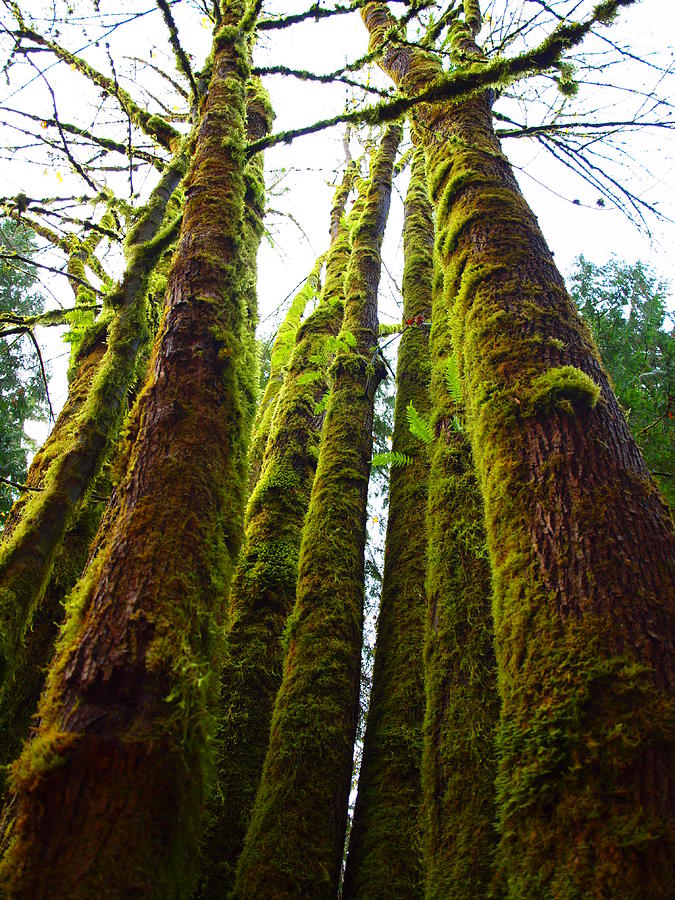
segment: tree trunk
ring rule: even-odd
[[[344,311],[344,274],[349,258],[349,230],[343,224],[328,253],[325,284],[319,305],[300,327],[284,383],[279,394],[259,481],[248,504],[244,544],[232,586],[221,687],[221,722],[217,737],[218,757],[216,789],[211,802],[203,852],[203,882],[200,897],[224,897],[231,888],[266,753],[274,702],[281,680],[283,661],[282,634],[295,600],[299,547],[316,468],[323,415],[314,411],[327,387],[325,372],[312,382],[304,379],[315,358],[325,356],[326,339],[339,333]],[[348,193],[341,187],[342,209]],[[345,180],[351,185],[351,170]],[[304,290],[303,309],[308,299]],[[280,350],[278,337],[274,348]],[[280,339],[287,341],[288,331]]]
[[[665,710],[673,706],[673,527],[619,409],[590,338],[573,307],[532,212],[528,209],[494,133],[488,95],[418,109],[418,128],[426,150],[429,185],[437,213],[438,250],[466,400],[468,424],[485,504],[487,537],[493,574],[495,633],[502,711],[498,743],[499,886],[514,898],[589,895],[667,897],[675,892],[669,825],[673,810],[672,739]],[[403,90],[414,92],[441,68],[429,55],[393,44],[382,63]],[[392,23],[384,4],[372,3],[363,12],[375,46]]]
[[[168,290],[167,309],[148,380],[131,425],[128,475],[120,490],[120,510],[106,540],[71,603],[68,621],[40,708],[41,727],[12,768],[14,822],[2,868],[2,884],[9,897],[187,897],[194,882],[198,832],[206,785],[217,653],[221,650],[217,627],[239,545],[246,480],[247,436],[256,388],[255,375],[248,368],[250,332],[246,263],[252,248],[243,247],[245,111],[247,32],[238,25],[244,10],[233,2],[225,9],[224,24],[216,36],[212,75],[198,128],[188,180],[181,236]]]
[[[380,248],[389,205],[392,168],[401,129],[389,128],[376,157],[363,212],[356,227],[346,286],[345,318],[332,371],[332,387],[300,555],[296,604],[287,628],[288,646],[283,679],[274,710],[269,746],[260,785],[239,866],[233,897],[291,896],[334,897],[337,891],[343,850],[358,701],[363,604],[363,579],[367,488],[372,439],[373,402],[376,383],[374,350],[377,339],[377,290],[380,268]]]
[[[107,300],[105,310],[88,331],[78,349],[69,399],[44,448],[36,458],[29,474],[29,484],[39,488],[21,505],[3,539],[0,555],[0,678],[12,680],[14,663],[21,655],[20,648],[46,590],[57,553],[86,493],[100,469],[114,439],[126,407],[127,392],[134,380],[139,353],[147,338],[146,292],[150,273],[164,250],[175,239],[176,221],[167,225],[164,221],[167,204],[186,169],[187,159],[184,150],[178,152],[162,177],[140,219],[128,239],[126,272],[121,284]]]
[[[343,889],[344,900],[356,898],[412,900],[423,895],[420,822],[420,774],[424,704],[423,648],[425,607],[426,514],[429,464],[424,448],[410,432],[405,412],[410,401],[421,415],[428,415],[430,366],[427,328],[416,322],[403,332],[398,352],[397,383],[392,449],[413,458],[412,464],[391,469],[388,519],[382,596],[377,626],[377,637],[372,690],[368,710],[363,753]],[[406,199],[404,226],[403,320],[411,321],[420,316],[428,324],[431,310],[433,222],[427,194],[423,154],[416,152]]]

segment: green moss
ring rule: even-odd
[[[413,898],[423,893],[423,878],[419,809],[424,696],[422,656],[425,608],[426,514],[428,459],[409,429],[405,411],[411,401],[422,415],[428,413],[430,364],[427,330],[407,328],[399,345],[393,448],[410,456],[410,465],[392,470],[382,598],[378,620],[375,662],[356,804],[351,831],[342,897]],[[403,298],[405,319],[430,315],[431,299],[433,227],[426,187],[423,156],[416,151],[405,204]]]
[[[556,407],[570,414],[576,409],[592,409],[600,399],[601,389],[586,373],[573,366],[563,366],[550,369],[538,376],[532,381],[528,398],[528,402],[533,414],[540,412],[547,412]]]
[[[344,839],[358,701],[363,591],[363,563],[367,485],[372,442],[372,405],[377,379],[368,375],[366,361],[377,339],[376,286],[379,274],[379,250],[388,205],[392,167],[399,136],[398,129],[388,131],[377,157],[376,167],[354,238],[346,285],[345,317],[341,335],[354,334],[356,346],[339,348],[331,369],[332,383],[318,463],[300,552],[293,633],[289,643],[281,686],[276,699],[266,759],[237,874],[233,897],[252,897],[271,895],[330,897],[337,891]]]

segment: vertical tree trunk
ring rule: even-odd
[[[267,749],[272,711],[281,679],[283,662],[282,633],[295,599],[300,542],[316,468],[323,415],[314,411],[327,386],[325,372],[311,382],[302,377],[313,367],[313,359],[324,356],[326,341],[340,330],[344,308],[344,275],[349,258],[349,230],[343,223],[328,253],[325,283],[319,306],[297,330],[297,339],[283,385],[279,393],[260,478],[248,505],[244,543],[231,590],[225,657],[221,679],[221,721],[217,737],[218,757],[216,789],[210,803],[209,818],[203,852],[203,882],[200,897],[225,897],[232,884]],[[343,208],[353,176],[350,170],[339,192]],[[287,341],[287,331],[280,340]]]
[[[437,212],[438,250],[467,404],[467,418],[485,505],[487,537],[493,574],[496,651],[503,707],[499,737],[498,817],[501,835],[498,862],[501,887],[512,897],[592,895],[666,897],[675,892],[670,824],[673,812],[672,743],[673,634],[673,527],[619,409],[590,338],[573,307],[532,212],[528,208],[494,134],[489,99],[484,93],[458,103],[446,102],[418,110],[418,126],[427,154],[429,184]],[[403,90],[415,92],[440,70],[429,55],[392,45],[382,63]],[[392,23],[384,4],[372,3],[363,12],[374,44],[381,42]]]
[[[269,746],[259,789],[238,870],[233,897],[290,896],[334,897],[338,886],[346,824],[352,752],[357,717],[363,604],[363,576],[368,469],[372,445],[373,398],[377,380],[373,367],[377,333],[377,290],[380,268],[380,248],[389,205],[392,169],[401,129],[390,128],[376,156],[363,212],[356,227],[346,285],[345,317],[339,349],[332,367],[332,387],[300,556],[296,604],[287,628],[288,646],[283,679],[274,710]]]
[[[412,457],[412,464],[391,470],[382,598],[378,617],[376,651],[358,789],[343,888],[344,900],[355,898],[412,900],[423,895],[420,823],[420,774],[424,704],[424,681],[422,657],[425,607],[426,514],[429,464],[420,442],[410,434],[405,410],[410,401],[423,416],[429,412],[430,361],[427,329],[416,323],[403,332],[398,353],[397,386],[392,449]],[[405,206],[404,232],[403,317],[405,322],[421,316],[428,323],[430,317],[433,261],[433,221],[427,193],[423,154],[416,150]]]
[[[248,32],[239,25],[245,9],[233,0],[224,10],[223,24],[215,39],[212,75],[197,132],[187,184],[182,231],[168,290],[167,307],[148,381],[133,417],[128,475],[120,490],[120,511],[97,557],[77,591],[40,708],[41,728],[12,769],[14,822],[1,870],[3,887],[10,897],[187,897],[194,881],[198,832],[209,765],[208,742],[220,644],[216,627],[239,545],[246,480],[247,431],[256,387],[254,374],[246,368],[250,336],[246,262],[252,251],[243,245],[245,113]]]

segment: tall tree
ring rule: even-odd
[[[363,622],[363,578],[368,476],[372,444],[373,405],[376,385],[377,298],[380,270],[380,250],[389,207],[393,164],[400,137],[400,127],[389,127],[373,160],[370,181],[355,229],[345,286],[345,312],[336,355],[331,367],[331,386],[316,473],[300,552],[296,601],[288,628],[288,643],[282,681],[275,705],[265,765],[237,873],[234,896],[254,898],[265,894],[334,897],[338,885],[346,827],[352,755],[358,711],[360,654]]]
[[[271,376],[284,378],[277,394],[267,389],[260,403],[275,404],[269,417],[267,408],[257,415],[258,430],[268,435],[260,476],[248,503],[243,547],[234,577],[229,605],[221,689],[220,723],[217,738],[217,778],[203,850],[205,879],[202,896],[219,898],[231,888],[268,745],[271,716],[283,668],[283,632],[295,600],[299,549],[315,472],[324,413],[315,410],[328,388],[326,368],[315,361],[329,359],[328,348],[341,327],[344,309],[344,275],[350,252],[349,231],[342,216],[355,173],[350,165],[337,191],[333,211],[333,241],[327,254],[325,282],[317,308],[299,325],[299,320],[319,277],[315,270],[291,306],[290,313],[279,330],[272,354]],[[288,368],[284,376],[278,371],[285,351]],[[254,429],[253,453],[257,435]]]
[[[580,256],[569,282],[571,295],[593,334],[621,405],[647,465],[672,508],[675,503],[675,472],[673,468],[673,421],[675,397],[675,330],[666,331],[667,306],[666,302],[667,290],[641,262],[631,265],[613,259],[601,267]]]
[[[26,338],[14,335],[0,339],[0,476],[4,479],[0,486],[0,527],[4,525],[4,520],[20,489],[15,486],[25,483],[28,457],[31,447],[30,440],[25,433],[25,421],[42,417],[45,411],[44,381],[34,348]],[[2,257],[0,261],[0,317],[27,316],[39,314],[43,308],[43,299],[35,290],[36,272],[30,269],[29,259],[34,246],[29,230],[6,219],[0,225],[0,239]]]
[[[225,4],[222,23],[216,36],[208,92],[202,108],[186,185],[180,240],[169,282],[166,311],[149,377],[131,425],[133,443],[117,516],[77,593],[40,708],[40,730],[12,769],[16,814],[11,840],[2,863],[3,882],[10,895],[50,896],[65,892],[74,897],[143,893],[154,897],[187,893],[195,877],[195,836],[204,799],[212,709],[208,701],[216,686],[218,642],[215,628],[240,542],[246,479],[247,438],[257,375],[247,363],[250,335],[245,287],[252,249],[243,242],[246,124],[245,90],[248,73],[248,37],[253,23],[243,4]],[[106,806],[105,821],[99,817],[100,803]]]
[[[673,700],[673,528],[626,425],[602,367],[494,133],[490,93],[484,91],[464,100],[417,107],[416,121],[426,152],[430,191],[437,213],[438,253],[466,403],[467,418],[483,497],[494,589],[495,638],[502,708],[498,745],[499,880],[509,896],[527,897],[578,892],[667,896],[675,884],[667,825],[673,810],[670,758],[672,740],[663,715]],[[405,94],[421,94],[443,70],[436,56],[390,41],[380,63]],[[624,3],[609,2],[597,7],[589,19],[560,28],[540,49],[549,64],[598,19],[605,21]],[[452,40],[474,71],[491,68],[474,43],[477,3],[467,2],[452,31]],[[396,24],[384,3],[370,3],[362,10],[374,50],[380,49]]]
[[[410,457],[408,465],[395,465],[391,472],[382,595],[378,618],[372,691],[369,702],[363,752],[343,890],[343,897],[390,897],[413,898],[422,894],[423,874],[420,857],[420,775],[422,720],[424,715],[422,654],[425,595],[426,512],[428,467],[425,450],[409,429],[405,411],[411,402],[422,415],[428,413],[430,364],[427,327],[431,311],[433,224],[427,196],[423,154],[415,153],[405,207],[404,233],[403,316],[406,326],[399,346],[392,451]]]

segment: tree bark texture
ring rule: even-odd
[[[377,379],[374,366],[377,335],[377,293],[380,269],[380,248],[389,206],[393,163],[401,129],[389,128],[376,155],[363,211],[355,230],[346,283],[345,318],[332,371],[332,383],[316,473],[300,553],[296,604],[286,630],[288,644],[282,683],[274,708],[269,745],[256,801],[237,872],[233,897],[289,896],[334,897],[337,891],[343,850],[358,702],[363,606],[363,579],[367,488],[372,439],[373,400]]]
[[[466,401],[467,419],[483,497],[494,590],[495,639],[502,712],[498,740],[498,888],[514,898],[550,896],[670,896],[675,889],[671,829],[673,809],[672,734],[674,553],[672,524],[622,416],[591,339],[573,307],[532,212],[528,209],[494,133],[488,95],[418,109],[416,120],[427,158],[429,188],[437,213],[437,254],[445,276],[445,293]],[[403,91],[415,92],[441,69],[432,56],[392,42],[382,64]],[[392,23],[384,4],[372,3],[363,10],[373,46],[379,46]]]

